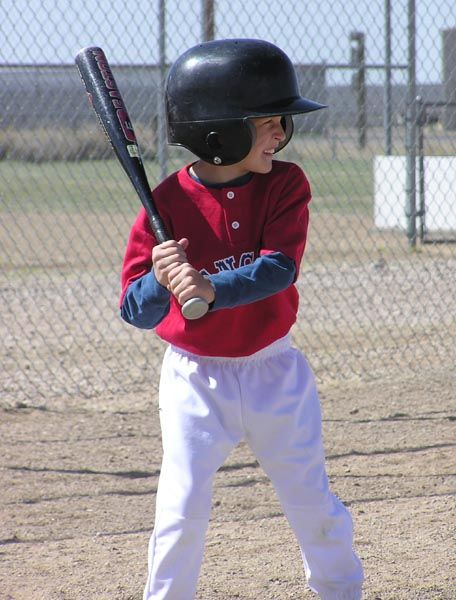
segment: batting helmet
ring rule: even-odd
[[[282,149],[289,141],[293,132],[292,115],[318,110],[326,106],[301,96],[294,67],[287,55],[276,46],[266,41],[253,39],[225,39],[202,43],[189,49],[175,61],[168,74],[165,97],[169,144],[185,146],[203,160],[218,165],[229,165],[240,161],[248,154],[254,141],[254,128],[248,120],[256,117],[283,116],[285,138],[276,151]]]

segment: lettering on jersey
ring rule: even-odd
[[[255,254],[252,250],[252,252],[246,252],[242,253],[239,260],[237,265],[234,255],[220,259],[213,262],[216,272],[228,271],[251,264],[255,259]],[[209,276],[210,274],[205,268],[200,271],[204,276]]]
[[[218,272],[232,270],[236,269],[235,264],[235,260],[234,256],[230,256],[216,261],[214,261],[214,265]]]
[[[239,262],[239,267],[245,266],[250,264],[254,261],[255,257],[255,253],[253,252],[246,252],[241,255]]]

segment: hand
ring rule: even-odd
[[[188,263],[183,263],[170,270],[169,275],[169,284],[168,288],[177,299],[180,305],[184,305],[186,301],[196,297],[202,298],[209,304],[215,300],[215,292],[210,281]]]
[[[169,289],[169,273],[178,266],[184,264],[188,264],[188,260],[185,252],[189,242],[186,238],[182,238],[180,241],[171,240],[167,241],[154,247],[152,251],[152,258],[154,273],[159,283],[164,287]]]

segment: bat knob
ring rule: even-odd
[[[195,320],[200,318],[206,314],[209,308],[208,303],[204,299],[196,297],[189,300],[183,305],[182,310],[182,315],[188,320]]]

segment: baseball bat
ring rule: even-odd
[[[140,153],[135,133],[124,102],[104,52],[101,48],[93,46],[80,49],[75,59],[81,78],[84,84],[91,104],[120,163],[128,176],[146,211],[152,230],[159,244],[172,239],[167,230],[156,208]],[[201,318],[208,311],[208,303],[202,298],[192,298],[185,303],[182,308],[182,313],[185,318],[191,320]]]

